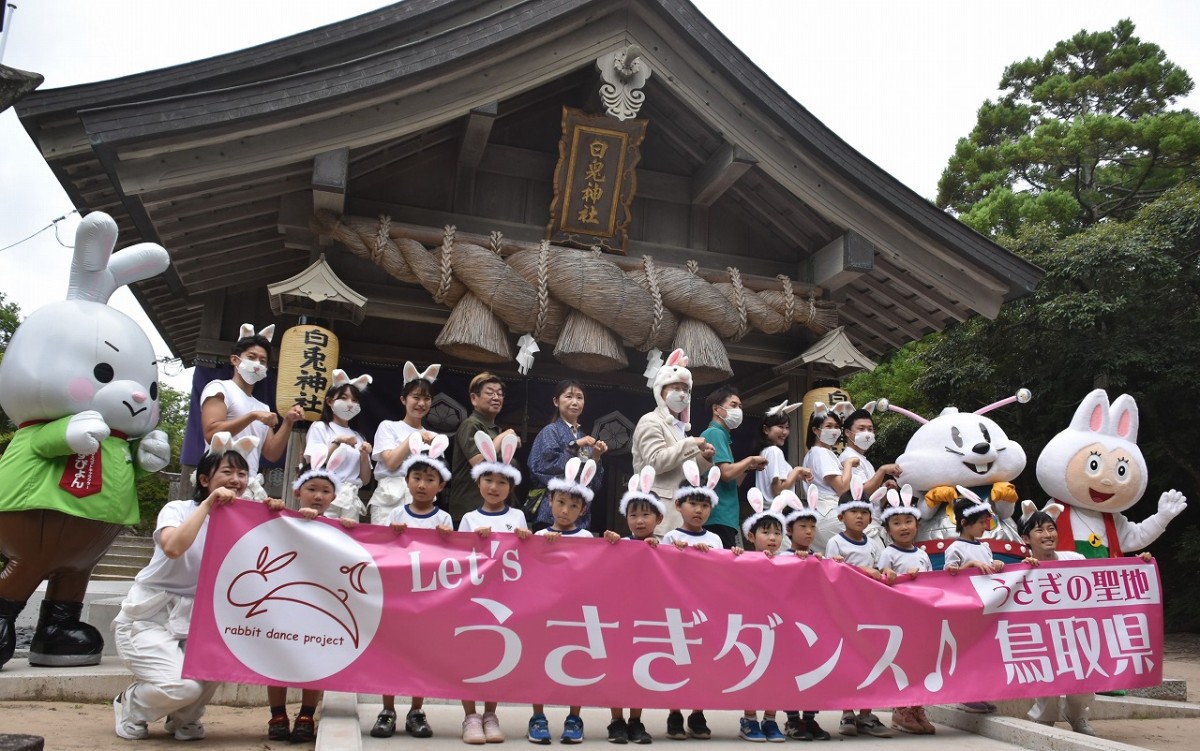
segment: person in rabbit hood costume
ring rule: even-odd
[[[1066,507],[1057,520],[1059,550],[1075,551],[1088,558],[1117,557],[1147,546],[1161,535],[1169,522],[1186,509],[1186,498],[1176,490],[1164,491],[1159,498],[1157,512],[1140,523],[1130,522],[1119,513],[1132,507],[1144,495],[1148,482],[1147,464],[1137,444],[1138,413],[1135,401],[1130,395],[1121,395],[1110,405],[1106,391],[1098,389],[1088,394],[1078,407],[1069,426],[1050,440],[1038,458],[1036,472],[1040,485],[1057,502]]]
[[[920,503],[922,521],[917,542],[956,538],[953,504],[959,496],[955,486],[964,486],[991,504],[998,522],[984,536],[1019,543],[1020,538],[1012,518],[1018,498],[1013,482],[1026,467],[1026,454],[1020,445],[1009,438],[1001,426],[985,414],[1013,402],[1026,403],[1032,396],[1027,389],[1019,389],[1017,394],[972,412],[965,413],[949,406],[935,418],[928,420],[881,399],[877,404],[878,410],[898,412],[921,424],[896,462],[904,468],[903,480],[925,495]]]
[[[170,263],[164,248],[147,242],[111,255],[117,236],[117,224],[106,214],[93,211],[81,223],[77,232],[67,299],[37,309],[16,329],[0,367],[0,404],[19,428],[0,462],[0,551],[7,560],[0,578],[0,666],[12,657],[15,645],[14,621],[42,580],[49,580],[29,658],[32,665],[59,666],[99,664],[104,641],[97,629],[79,620],[90,573],[122,528],[140,521],[135,481],[142,474],[163,469],[171,458],[167,435],[154,429],[160,416],[156,358],[149,340],[134,321],[105,303],[117,287],[161,273]]]

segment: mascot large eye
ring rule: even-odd
[[[1087,474],[1094,477],[1099,475],[1103,467],[1103,463],[1100,455],[1094,453],[1089,455],[1085,464],[1085,470]]]
[[[988,443],[991,443],[989,431],[988,431],[986,426],[982,423],[979,425],[984,441]]]
[[[149,392],[151,400],[157,401],[159,396],[159,388],[157,382],[153,382],[150,387]]]
[[[952,440],[956,446],[960,448],[963,446],[963,442],[960,430],[956,427],[951,427],[951,434]]]
[[[1118,483],[1127,483],[1131,478],[1129,463],[1127,459],[1120,459],[1117,464],[1116,471],[1116,477]]]
[[[108,383],[113,380],[115,373],[113,368],[110,364],[101,362],[100,364],[96,365],[93,371],[94,378],[101,383]]]

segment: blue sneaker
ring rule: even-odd
[[[577,744],[583,741],[584,727],[583,722],[581,717],[577,715],[568,715],[564,722],[564,728],[559,742],[566,744]]]
[[[527,738],[532,743],[546,745],[551,743],[551,738],[549,730],[547,718],[544,714],[533,714],[529,720]]]
[[[739,736],[741,739],[752,742],[765,742],[766,738],[763,733],[757,720],[745,717],[740,719]]]
[[[766,719],[761,724],[762,733],[767,742],[785,742],[786,738],[776,721],[772,719]]]

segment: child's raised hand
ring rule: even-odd
[[[475,532],[478,536],[485,539],[491,535],[491,527],[480,527],[475,530]]]
[[[552,531],[548,531],[544,536],[548,541],[553,542],[557,541],[562,536],[560,532]]]
[[[708,552],[712,547],[706,543],[700,543],[692,547],[701,552]]]
[[[946,565],[943,570],[952,575],[957,575],[961,567],[957,565]]]
[[[450,526],[442,524],[437,526],[436,529],[440,535],[444,536],[442,537],[448,536],[453,533],[454,529]]]
[[[282,511],[285,507],[285,504],[283,500],[275,498],[267,498],[264,502],[268,509],[274,512]]]
[[[830,559],[837,562],[844,562],[845,558],[843,556],[839,555],[835,555],[830,558]]]
[[[403,533],[407,528],[407,523],[391,523],[391,528],[394,533],[399,534]]]
[[[299,513],[309,520],[315,519],[319,515],[317,510],[312,508],[299,508]]]
[[[881,571],[873,567],[865,566],[860,568],[874,580],[879,581],[883,580],[883,575]]]
[[[358,520],[350,518],[339,518],[339,521],[344,528],[349,529],[356,527],[359,523]]]
[[[1148,563],[1153,560],[1152,555],[1148,552],[1143,552],[1135,556],[1144,562]]]
[[[1003,570],[1004,566],[1004,561],[995,560],[991,563],[990,568],[986,569],[993,573],[999,573]]]
[[[889,568],[885,568],[880,571],[881,581],[889,585],[893,585],[895,583],[897,576],[897,572]]]
[[[674,540],[673,543],[675,547],[682,550],[688,547],[686,541],[682,540]]]
[[[534,534],[533,532],[526,528],[519,528],[514,531],[517,537],[522,540],[527,539]]]
[[[1030,566],[1035,568],[1040,566],[1040,561],[1036,558],[1031,556],[1023,559],[1022,562],[1023,563]]]
[[[611,544],[615,544],[620,541],[621,538],[619,534],[611,530],[609,530],[604,533],[604,539]]]
[[[660,541],[656,536],[652,535],[645,539],[646,544],[653,548],[657,547]]]
[[[734,556],[740,556],[745,552],[743,547],[738,546],[733,546],[730,550]]]
[[[906,572],[911,578],[915,579],[921,572],[921,570],[917,568],[912,568]]]

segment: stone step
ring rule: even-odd
[[[93,578],[97,578],[104,577],[110,580],[115,579],[127,579],[131,580],[141,571],[144,566],[140,565],[126,565],[106,563],[103,561],[93,569]]]

